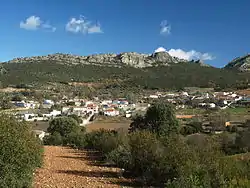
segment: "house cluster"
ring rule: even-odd
[[[132,112],[131,109],[135,108],[135,104],[130,104],[125,98],[121,98],[113,100],[100,100],[97,98],[91,101],[89,100],[76,98],[72,99],[68,99],[67,97],[63,97],[61,100],[54,102],[56,101],[46,99],[42,102],[32,101],[24,101],[26,100],[18,101],[12,101],[13,104],[17,110],[16,114],[15,114],[18,119],[28,121],[45,121],[56,117],[65,115],[65,116],[74,114],[81,117],[86,119],[96,114],[101,114],[107,116],[116,116],[125,115],[126,117],[130,117]]]
[[[87,119],[95,114],[99,114],[107,116],[120,116],[131,117],[134,112],[136,113],[139,111],[145,112],[149,106],[152,101],[162,99],[167,102],[171,103],[175,105],[176,109],[189,108],[202,108],[211,109],[218,108],[223,109],[227,108],[231,106],[248,105],[250,106],[250,96],[234,92],[212,92],[214,91],[198,92],[183,91],[179,92],[159,92],[148,94],[142,98],[139,102],[135,104],[131,104],[127,99],[123,98],[104,100],[99,100],[97,97],[92,100],[81,99],[76,97],[69,99],[66,95],[60,100],[56,101],[45,99],[41,102],[24,100],[20,101],[14,101],[12,102],[15,107],[21,109],[16,115],[21,119],[23,119],[26,121],[41,121],[51,119],[57,116],[68,115],[74,114],[80,116],[84,119]]]
[[[157,93],[149,95],[144,97],[144,99],[151,100],[159,99],[163,99],[175,105],[177,109],[182,108],[187,108],[187,107],[212,109],[217,108],[224,109],[234,105],[250,105],[250,96],[246,96],[235,92],[198,92],[194,93],[188,92],[170,92],[166,93],[162,92],[157,92]]]

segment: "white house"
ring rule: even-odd
[[[86,104],[87,109],[87,113],[91,112],[92,113],[98,113],[99,112],[99,108],[98,105],[97,105],[93,103],[90,103]]]
[[[114,109],[107,109],[104,111],[104,115],[109,116],[118,116],[119,115],[119,111]]]
[[[54,110],[51,112],[49,113],[54,117],[55,117],[62,114],[61,111],[55,110]]]
[[[112,103],[112,100],[103,100],[101,103],[101,105],[107,105]]]
[[[24,120],[27,121],[34,121],[34,118],[38,117],[38,115],[33,113],[27,113],[23,115]]]
[[[48,114],[43,114],[43,116],[45,119],[48,118],[52,117],[53,118],[57,116],[62,114],[61,111],[54,110]]]
[[[150,95],[149,98],[156,99],[160,98],[159,97],[158,95]]]
[[[217,105],[213,103],[209,103],[209,107],[211,108],[215,108],[216,106]]]

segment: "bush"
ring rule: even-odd
[[[86,140],[84,133],[85,132],[78,131],[80,132],[72,132],[65,138],[64,143],[65,144],[67,144],[77,148],[83,148],[87,145]]]
[[[100,130],[91,132],[91,133],[86,134],[86,141],[87,143],[86,148],[93,149],[95,149],[101,152],[102,152],[103,155],[107,155],[107,154],[115,149],[119,146],[120,142],[119,143],[118,133],[115,131],[110,131],[102,129]]]
[[[52,134],[56,132],[60,134],[63,138],[64,137],[71,133],[71,132],[75,132],[79,131],[80,128],[77,121],[75,119],[67,117],[59,117],[57,118],[56,118],[51,121],[50,120],[49,126],[47,130],[48,130],[48,132]]]
[[[24,122],[18,122],[13,118],[9,117],[5,115],[0,115],[0,136],[1,140],[0,145],[0,187],[30,187],[33,175],[35,168],[41,166],[42,158],[42,148],[37,138],[33,135],[31,130],[29,126]]]
[[[127,170],[131,170],[132,166],[131,161],[132,163],[132,157],[131,150],[128,144],[124,144],[120,145],[115,149],[106,155],[107,156],[107,160],[111,163],[116,165],[120,168],[122,168]]]
[[[74,114],[70,114],[72,115],[68,115],[68,117],[75,119],[80,125],[83,121],[80,117]]]
[[[59,134],[61,133],[55,132],[52,134],[44,137],[43,141],[45,145],[56,145],[54,146],[62,145],[63,143],[63,137]]]

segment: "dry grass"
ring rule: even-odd
[[[86,131],[89,132],[100,129],[114,130],[119,129],[128,130],[129,126],[130,126],[130,122],[122,122],[118,123],[110,122],[95,122],[86,126]]]

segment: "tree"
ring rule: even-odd
[[[50,121],[48,129],[47,129],[49,133],[54,134],[52,133],[58,132],[61,136],[65,137],[66,136],[72,132],[76,132],[79,131],[80,128],[77,121],[75,119],[67,117],[58,117],[60,118],[56,118],[51,121]]]
[[[80,117],[75,114],[70,114],[72,115],[68,115],[68,117],[75,119],[79,124],[83,122],[83,121]]]
[[[130,125],[129,132],[133,132],[137,130],[142,130],[147,129],[147,128],[144,117],[141,115],[136,115],[136,117],[134,117],[132,123]]]
[[[168,135],[172,133],[177,133],[179,128],[179,125],[178,121],[175,116],[173,109],[171,105],[167,103],[156,103],[151,106],[148,109],[145,115],[145,121],[149,130],[158,134],[159,135]]]
[[[1,94],[0,97],[0,108],[4,109],[5,111],[5,109],[9,109],[13,106],[11,102],[10,101],[10,97],[4,94]]]
[[[14,95],[12,98],[12,101],[22,101],[23,99],[23,95],[19,94],[18,95]]]
[[[131,124],[130,127],[130,132],[132,132],[136,130],[148,130],[162,136],[168,135],[173,133],[177,133],[179,130],[179,125],[178,121],[175,116],[173,109],[171,105],[167,103],[156,103],[149,107],[144,117],[141,116],[137,116]]]
[[[31,187],[32,179],[32,175],[35,169],[41,165],[42,159],[42,147],[40,143],[37,138],[33,135],[30,126],[25,122],[19,122],[5,114],[6,115],[0,115],[0,136],[1,140],[0,145],[0,180],[0,187]]]

